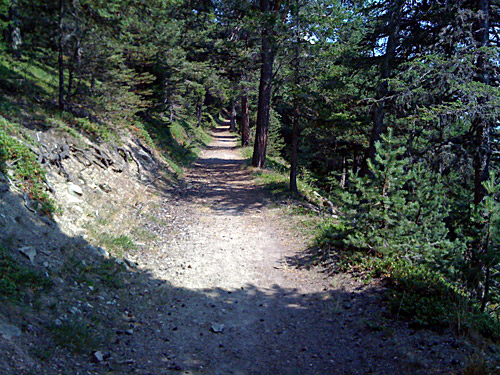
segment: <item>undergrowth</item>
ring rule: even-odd
[[[69,258],[64,265],[64,273],[70,275],[73,280],[81,284],[85,284],[94,288],[98,288],[104,286],[116,289],[122,288],[124,284],[121,273],[124,269],[122,265],[111,259],[104,259],[91,265],[84,264],[76,258]]]
[[[52,284],[49,278],[41,274],[19,264],[8,254],[6,249],[0,247],[0,297],[9,299],[18,300],[28,291],[34,292],[36,293],[42,290],[50,288]]]
[[[142,122],[143,129],[142,132],[148,134],[148,139],[162,154],[173,170],[177,175],[181,175],[183,171],[182,168],[191,164],[198,158],[202,148],[209,144],[211,139],[205,130],[205,126],[213,126],[213,118],[202,126],[198,127],[193,121],[186,118],[178,118],[172,121],[160,115],[152,115]]]
[[[65,321],[58,324],[51,324],[47,327],[53,338],[55,343],[59,346],[65,347],[76,353],[88,352],[97,347],[99,343],[103,342],[104,338],[102,337],[92,329],[91,324],[83,320],[72,319],[72,320]]]
[[[415,328],[447,329],[451,327],[459,335],[479,333],[485,337],[495,340],[500,340],[500,322],[498,318],[490,314],[481,312],[479,305],[470,298],[465,290],[457,283],[452,282],[439,272],[428,265],[414,262],[395,256],[384,256],[373,254],[354,248],[344,247],[339,241],[339,234],[343,232],[342,224],[330,223],[318,229],[314,243],[309,250],[314,254],[311,258],[311,263],[329,263],[333,271],[350,273],[355,277],[367,283],[377,279],[381,280],[388,289],[387,295],[390,309],[394,317],[407,320]]]
[[[255,170],[255,175],[257,179],[257,183],[262,186],[276,196],[280,198],[292,195],[289,185],[289,164],[281,156],[268,156],[266,158],[266,168]],[[302,173],[300,173],[297,183],[300,194],[308,201],[314,201],[313,192],[315,189],[314,182],[310,180],[305,179]],[[247,165],[251,165],[251,160],[253,151],[253,147],[245,147],[241,149],[243,157],[247,160]]]
[[[104,108],[97,114],[92,114],[92,107],[83,111],[79,106],[67,111],[60,111],[55,104],[58,90],[58,83],[57,71],[43,63],[24,59],[16,59],[4,51],[0,51],[0,127],[0,178],[5,181],[9,179],[25,193],[25,199],[30,198],[35,202],[33,209],[50,216],[58,211],[57,206],[46,190],[46,172],[38,162],[35,154],[30,148],[37,145],[27,135],[27,129],[50,130],[70,135],[76,139],[85,137],[99,143],[111,141],[121,143],[121,134],[125,131],[132,133],[151,147],[159,149],[175,174],[182,175],[182,166],[187,166],[197,159],[201,148],[210,142],[210,138],[203,127],[212,126],[216,121],[206,113],[203,119],[203,126],[198,127],[192,119],[178,117],[172,122],[159,115],[134,116],[118,123],[111,123]]]
[[[56,211],[56,206],[55,202],[49,195],[46,190],[45,180],[46,178],[46,171],[38,162],[37,157],[26,144],[30,141],[20,133],[19,126],[6,120],[4,117],[0,116],[0,172],[9,177],[9,179],[24,191],[28,197],[35,201],[37,205],[36,209],[41,212],[49,215]],[[22,138],[24,142],[18,140]]]

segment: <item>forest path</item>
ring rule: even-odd
[[[380,310],[381,298],[380,289],[363,286],[343,276],[329,277],[317,271],[289,266],[287,261],[306,248],[305,239],[293,231],[279,207],[270,201],[269,193],[254,184],[251,171],[246,169],[235,138],[224,125],[213,130],[213,142],[187,172],[183,188],[172,192],[172,199],[157,209],[166,222],[150,226],[159,236],[159,246],[139,260],[141,267],[149,270],[151,280],[160,285],[137,293],[142,296],[131,313],[143,324],[120,349],[122,358],[134,357],[135,373],[152,374],[345,374],[448,373],[450,356],[442,351],[429,354],[429,345],[436,340],[435,335],[386,326]]]

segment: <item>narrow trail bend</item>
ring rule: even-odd
[[[132,312],[138,322],[134,335],[115,349],[125,365],[128,357],[134,357],[135,373],[156,374],[394,374],[400,373],[423,374],[449,373],[449,356],[438,351],[429,353],[431,345],[440,345],[443,338],[406,329],[386,328],[380,320],[380,292],[311,270],[288,266],[286,260],[303,250],[306,245],[301,237],[281,225],[280,210],[270,203],[268,193],[255,185],[250,172],[243,167],[243,159],[236,147],[236,139],[225,126],[213,131],[214,140],[197,161],[186,173],[184,189],[172,193],[172,199],[156,209],[164,216],[164,222],[152,223],[150,228],[158,232],[159,240],[154,251],[144,255],[137,261],[149,272],[150,288],[132,293],[138,299]]]

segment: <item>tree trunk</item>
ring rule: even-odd
[[[346,183],[347,179],[347,166],[346,159],[344,156],[342,163],[342,172],[339,184],[342,189],[345,188]]]
[[[59,81],[59,100],[58,104],[60,110],[65,110],[65,106],[64,73],[64,32],[63,28],[64,12],[64,0],[59,0],[59,22],[58,27],[59,27],[58,50],[58,59]]]
[[[489,176],[491,153],[491,127],[488,120],[483,119],[478,116],[473,122],[475,134],[474,145],[475,145],[474,162],[474,168],[475,172],[474,181],[474,204],[477,205],[481,202],[485,195],[485,190],[482,184],[484,181],[488,180]],[[490,26],[489,0],[478,0],[478,7],[481,14],[478,20],[477,48],[486,47],[490,45],[490,36],[489,32]],[[479,73],[478,81],[489,86],[490,82],[489,72],[487,66],[487,62],[483,52],[479,52],[477,62],[477,66]]]
[[[486,123],[480,119],[476,119],[473,125],[475,128],[474,147],[475,145],[474,160],[474,204],[479,205],[486,193],[483,184],[484,181],[488,180],[489,176],[491,156],[492,151],[491,148],[491,127]]]
[[[20,26],[20,21],[18,16],[17,5],[17,1],[13,0],[11,3],[9,9],[9,19],[10,23],[7,29],[8,37],[8,41],[13,54],[18,58],[21,58],[21,50],[22,40]]]
[[[248,97],[245,93],[241,98],[242,116],[241,130],[242,138],[242,146],[249,146],[250,142],[249,116]]]
[[[272,27],[268,24],[262,28],[261,47],[261,67],[257,115],[256,131],[253,156],[252,162],[252,166],[258,168],[263,168],[265,164],[269,124],[270,106],[272,87],[273,67],[275,55],[275,48],[272,39]],[[260,8],[263,15],[272,11],[270,0],[260,0]]]
[[[381,140],[381,135],[385,130],[385,109],[386,97],[388,93],[388,87],[387,80],[392,73],[393,67],[393,62],[396,55],[396,50],[399,44],[399,34],[402,18],[402,14],[404,1],[399,0],[394,6],[391,28],[387,43],[386,50],[380,69],[380,73],[376,97],[377,102],[374,105],[372,112],[373,124],[368,147],[365,153],[360,172],[361,176],[367,175],[369,171],[368,164],[368,160],[374,161],[376,150],[375,146],[377,141]]]
[[[297,179],[298,157],[298,149],[299,127],[299,116],[298,105],[297,100],[294,100],[294,116],[292,126],[291,154],[290,180],[290,190],[294,193],[298,193]]]
[[[473,156],[474,174],[474,205],[479,205],[486,195],[486,191],[483,184],[489,177],[492,149],[491,134],[492,130],[491,121],[478,115],[473,121],[474,137],[474,152]],[[471,243],[472,253],[471,266],[481,270],[485,280],[482,290],[480,283],[476,283],[476,289],[481,301],[480,311],[485,310],[489,298],[490,266],[486,260],[489,246],[488,241],[485,243],[479,238]],[[490,23],[489,0],[477,0],[478,14],[478,19],[476,29],[477,33],[476,35],[477,49],[490,46]],[[487,59],[482,51],[479,51],[476,65],[479,73],[477,80],[486,85],[490,85],[490,79]],[[478,233],[482,233],[483,229],[482,223],[477,227]],[[488,98],[480,98],[480,104],[484,104]]]
[[[70,65],[69,64],[68,71],[69,73],[67,90],[66,97],[66,102],[69,103],[71,99],[71,94],[73,90],[74,74],[80,64],[80,41],[78,37],[77,36],[75,43],[75,48]]]
[[[297,179],[298,157],[299,120],[300,115],[299,110],[299,101],[297,93],[294,91],[293,104],[292,138],[291,141],[291,150],[290,183],[290,191],[295,194],[298,193]],[[300,85],[300,46],[300,29],[299,24],[296,27],[296,36],[294,52],[295,62],[293,71],[294,75],[294,80],[295,90],[297,90]],[[296,8],[298,11],[298,2],[296,2]],[[297,17],[297,14],[293,15]]]
[[[231,101],[230,126],[230,131],[232,132],[236,132],[236,114],[237,116],[236,107],[236,102],[233,98]]]

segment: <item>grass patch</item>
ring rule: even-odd
[[[63,347],[67,348],[75,353],[88,352],[92,351],[103,340],[91,328],[89,323],[78,320],[72,320],[63,322],[58,325],[54,324],[49,326],[49,330],[56,344]]]
[[[188,166],[198,159],[201,149],[207,145],[212,140],[203,127],[197,127],[194,122],[181,118],[171,122],[167,119],[159,115],[153,115],[143,122],[143,126],[144,132],[148,134],[150,140],[157,149],[161,150],[164,157],[177,175],[182,174],[182,167]]]
[[[107,234],[102,234],[99,239],[100,246],[107,248],[111,253],[119,257],[123,257],[124,252],[137,249],[137,245],[134,242],[129,236],[125,235],[114,236]]]
[[[9,93],[23,93],[24,95],[33,94],[46,96],[55,94],[57,90],[57,76],[55,70],[39,63],[35,63],[22,59],[13,59],[11,55],[5,52],[0,52],[0,81],[2,89]]]
[[[123,266],[119,265],[114,261],[110,259],[106,259],[97,266],[90,269],[90,273],[91,272],[99,276],[100,282],[109,287],[117,289],[122,288],[124,285],[122,278],[121,279],[120,274],[123,270]]]
[[[274,195],[280,198],[291,196],[290,186],[289,171],[290,166],[285,160],[280,157],[267,157],[266,162],[266,168],[257,170],[255,172],[256,182]],[[299,176],[297,180],[297,186],[302,197],[311,202],[315,201],[313,195],[314,187],[312,183],[307,181]],[[251,161],[253,152],[253,147],[246,147],[241,148],[241,152],[246,161],[247,165],[251,165]]]
[[[115,135],[111,128],[103,124],[93,121],[88,120],[90,119],[84,118],[75,118],[74,123],[74,127],[84,133],[88,135],[92,139],[105,142],[111,140]]]
[[[11,180],[20,188],[32,199],[36,202],[36,209],[41,212],[49,215],[56,211],[56,204],[46,191],[45,181],[46,177],[46,170],[37,162],[37,157],[26,145],[30,140],[22,136],[19,129],[19,125],[15,124],[0,116],[0,171],[6,175],[10,175]],[[20,141],[17,137],[18,137],[25,142]]]
[[[146,241],[150,241],[154,240],[158,238],[158,235],[151,231],[143,228],[138,227],[132,230],[132,234],[136,240]]]
[[[120,274],[124,269],[123,265],[117,264],[113,259],[105,259],[93,265],[87,265],[83,263],[75,258],[71,258],[64,264],[64,273],[70,276],[72,280],[80,284],[83,284],[94,287],[105,286],[117,289],[122,288],[124,284]]]
[[[0,247],[0,296],[8,299],[19,300],[28,290],[36,293],[42,290],[50,288],[53,285],[50,279],[43,275],[20,265],[9,255],[8,255],[6,250]]]

